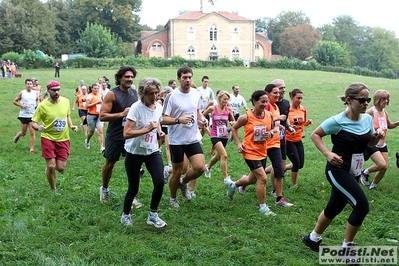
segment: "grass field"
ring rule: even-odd
[[[255,89],[264,89],[265,85],[276,78],[285,79],[287,92],[297,87],[303,90],[308,117],[313,120],[313,125],[306,128],[304,141],[305,149],[305,167],[299,172],[298,189],[289,189],[290,181],[288,172],[284,184],[284,194],[286,199],[295,204],[294,208],[274,207],[274,197],[268,196],[267,203],[278,216],[266,218],[259,214],[254,185],[248,188],[245,195],[236,195],[234,201],[229,201],[226,196],[219,164],[212,169],[212,179],[202,177],[198,180],[196,190],[197,197],[190,202],[185,202],[178,193],[181,205],[178,211],[169,206],[169,188],[166,186],[159,210],[160,217],[169,224],[166,228],[156,229],[145,224],[151,197],[152,185],[148,172],[144,175],[138,196],[145,207],[132,210],[134,226],[130,227],[121,226],[120,221],[127,182],[123,161],[117,163],[110,183],[111,201],[106,204],[100,203],[98,192],[101,181],[101,168],[105,160],[100,153],[96,135],[92,139],[90,151],[84,148],[84,136],[82,132],[71,133],[71,154],[64,174],[57,174],[57,184],[62,196],[53,195],[44,174],[45,164],[40,151],[40,134],[36,135],[36,155],[29,154],[29,137],[21,138],[16,145],[12,140],[20,125],[17,119],[19,109],[11,103],[18,92],[24,88],[24,77],[37,77],[43,88],[53,77],[53,70],[22,70],[23,79],[0,80],[1,96],[0,159],[0,265],[314,265],[318,264],[318,254],[307,249],[301,242],[301,237],[312,230],[318,215],[329,199],[330,187],[324,175],[325,159],[311,142],[309,135],[323,120],[345,109],[338,96],[342,95],[349,84],[358,81],[368,85],[372,93],[378,89],[387,89],[391,94],[391,105],[387,109],[393,122],[399,120],[399,81],[335,73],[269,69],[226,68],[222,69],[194,69],[194,81],[199,87],[203,74],[210,77],[209,86],[215,91],[219,89],[230,91],[233,84],[240,85],[242,95],[247,99]],[[390,154],[389,170],[376,191],[365,191],[370,203],[370,211],[356,239],[357,244],[371,246],[398,245],[399,182],[395,154],[399,149],[399,129],[389,130],[387,138]],[[73,101],[73,93],[82,78],[87,85],[96,82],[98,77],[105,75],[113,82],[116,69],[61,69],[61,94]],[[343,240],[346,221],[351,210],[348,206],[334,221],[323,236],[323,245],[340,245]],[[229,173],[235,181],[243,174],[248,173],[248,169],[234,144],[227,145]],[[135,85],[142,77],[157,77],[165,86],[170,78],[176,78],[176,68],[161,69],[139,69]],[[204,140],[203,149],[208,162],[211,144],[208,136]],[[80,125],[76,110],[72,115],[75,125]]]

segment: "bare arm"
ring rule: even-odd
[[[319,149],[321,152],[327,159],[330,163],[336,166],[341,165],[343,162],[342,157],[330,151],[325,144],[322,139],[323,137],[327,135],[324,131],[319,125],[312,133],[310,137],[312,140],[317,149]]]
[[[238,135],[238,129],[242,127],[248,122],[248,118],[247,114],[243,114],[243,115],[238,118],[238,119],[234,124],[231,129],[232,133],[232,136],[238,148],[238,152],[240,152],[244,151],[245,148],[241,142]]]
[[[136,122],[132,120],[128,119],[127,118],[123,133],[125,139],[134,138],[148,133],[155,129],[157,129],[159,123],[156,121],[154,121],[150,122],[148,126],[144,128],[140,129],[134,129]]]
[[[22,97],[22,92],[20,92],[16,97],[13,102],[13,104],[19,107],[26,109],[27,107],[27,105],[25,104],[21,104],[20,101]]]
[[[111,113],[112,107],[115,101],[115,96],[112,90],[106,95],[102,104],[99,117],[101,121],[111,121],[119,119],[127,116],[128,112],[129,112],[130,106],[124,109],[124,111],[116,113]]]

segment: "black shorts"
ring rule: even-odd
[[[79,117],[86,116],[87,116],[88,111],[87,110],[83,110],[79,108],[78,111]]]
[[[106,139],[105,143],[105,147],[104,156],[109,162],[114,162],[119,161],[121,155],[125,158],[126,152],[124,148],[125,140],[112,140]]]
[[[371,147],[367,147],[364,153],[364,160],[367,161],[371,156],[372,155],[376,152],[378,151],[383,152],[388,152],[387,144],[386,146],[382,148],[378,148],[374,146],[375,147],[369,148]]]
[[[169,145],[170,148],[171,160],[174,163],[182,163],[184,159],[184,154],[189,158],[194,155],[199,154],[203,154],[203,152],[201,146],[199,142],[194,143],[186,145]]]
[[[213,146],[220,141],[223,145],[225,147],[226,147],[228,139],[226,138],[222,138],[212,137],[211,140]]]
[[[167,135],[168,135],[168,127],[166,127],[162,126],[161,128],[162,132],[166,133],[164,134]]]
[[[252,171],[253,171],[261,167],[264,169],[266,165],[266,157],[265,159],[259,160],[249,160],[245,159],[245,161],[250,169]]]
[[[18,117],[18,118],[22,124],[27,124],[32,122],[32,118]]]
[[[282,140],[280,140],[280,148],[282,160],[286,160],[287,158],[287,154],[286,143],[285,138]]]

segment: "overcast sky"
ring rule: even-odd
[[[324,24],[331,24],[333,19],[342,15],[349,15],[362,26],[380,27],[393,32],[399,37],[399,31],[398,10],[395,5],[395,1],[389,0],[370,1],[358,0],[282,0],[277,1],[253,0],[236,1],[228,0],[216,0],[216,4],[220,11],[238,11],[238,14],[249,19],[255,19],[267,17],[275,18],[281,11],[303,11],[310,19],[313,26],[318,27]],[[154,28],[158,25],[165,25],[169,19],[179,16],[179,11],[183,10],[196,11],[200,11],[200,0],[142,0],[142,11],[137,14],[141,17],[140,24],[146,24]]]

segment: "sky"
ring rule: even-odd
[[[399,31],[398,10],[395,6],[395,1],[389,0],[370,1],[358,0],[280,0],[276,1],[260,0],[246,0],[242,1],[234,0],[216,0],[216,4],[220,11],[226,11],[230,12],[237,11],[239,15],[253,20],[266,17],[274,18],[283,11],[304,12],[315,28],[327,24],[332,24],[333,19],[342,15],[349,15],[362,26],[379,27],[394,32],[397,37],[399,36]],[[194,11],[200,11],[200,0],[142,0],[142,10],[137,14],[141,17],[140,24],[146,24],[154,29],[158,25],[165,25],[169,19],[179,16],[179,11],[183,10]]]

